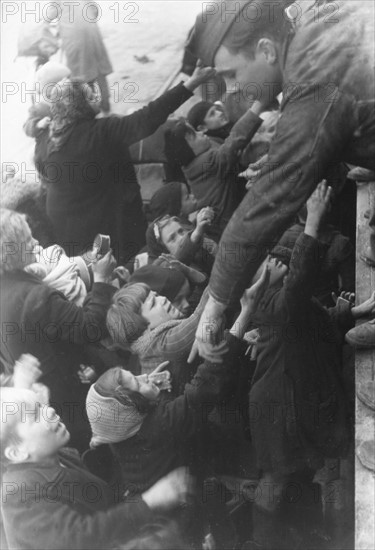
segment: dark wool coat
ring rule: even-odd
[[[85,363],[84,352],[84,345],[97,342],[107,335],[105,323],[106,315],[115,287],[101,283],[94,283],[91,293],[87,297],[82,308],[69,301],[59,292],[53,289],[31,274],[21,271],[15,271],[1,277],[0,283],[1,299],[1,340],[0,345],[1,357],[10,370],[21,354],[30,353],[40,361],[43,374],[40,380],[51,390],[51,404],[62,418],[72,436],[72,445],[82,450],[89,447],[90,432],[85,410],[85,401],[88,387],[80,382],[77,373],[80,364]]]
[[[244,350],[241,342],[228,334],[229,351],[223,364],[213,364],[206,362],[200,366],[190,383],[186,384],[184,394],[174,399],[167,395],[163,395],[155,408],[148,413],[138,433],[130,439],[111,445],[112,450],[121,471],[122,482],[131,493],[140,493],[150,487],[159,479],[175,468],[184,465],[197,465],[197,452],[202,459],[207,451],[214,456],[216,452],[220,453],[219,449],[214,450],[210,445],[213,440],[209,438],[208,419],[209,412],[234,390],[240,366],[240,358]]]
[[[77,452],[72,449],[64,449],[60,454],[60,465],[25,463],[9,465],[3,477],[3,489],[2,512],[6,537],[10,548],[25,550],[41,549],[50,550],[97,549],[107,548],[110,541],[124,540],[135,536],[140,526],[154,517],[145,502],[141,499],[121,503],[121,495],[100,479],[87,471],[80,460]]]
[[[173,112],[192,95],[181,83],[142,109],[128,116],[86,120],[77,122],[73,128],[71,134],[60,150],[50,152],[48,132],[42,135],[36,146],[35,157],[36,165],[47,188],[47,213],[54,227],[56,243],[61,245],[69,256],[76,256],[84,249],[91,246],[96,233],[110,234],[114,254],[122,263],[134,256],[145,243],[146,220],[143,213],[141,196],[134,166],[131,160],[128,147],[150,135],[166,120],[169,114]]]

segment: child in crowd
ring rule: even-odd
[[[178,218],[174,216],[166,215],[155,220],[147,229],[146,236],[149,263],[153,263],[161,255],[166,253],[172,255],[178,260],[183,263],[194,267],[208,275],[212,268],[217,248],[216,243],[204,235],[215,217],[212,208],[206,207],[199,211],[197,215],[195,228],[189,224],[184,223]]]
[[[36,276],[55,289],[61,292],[68,300],[73,302],[78,306],[82,306],[88,292],[91,288],[92,284],[92,273],[82,257],[68,258],[65,254],[64,250],[58,245],[54,245],[43,249],[41,246],[36,246],[34,250],[35,256],[35,262],[26,266],[25,271]]]
[[[239,154],[255,134],[262,122],[259,116],[262,109],[257,100],[232,128],[229,136],[222,145],[210,139],[203,131],[196,131],[188,122],[180,121],[173,130],[167,131],[165,136],[166,144],[166,155],[176,159],[181,165],[186,178],[194,195],[197,199],[199,208],[210,206],[215,209],[215,220],[211,227],[211,234],[219,238],[238,204],[235,181],[238,170],[237,166]]]
[[[2,367],[7,374],[12,374],[14,361],[24,353],[31,353],[40,361],[43,374],[41,381],[48,387],[51,393],[51,400],[59,406],[62,417],[69,427],[75,446],[80,449],[85,448],[85,439],[88,435],[88,424],[84,411],[72,413],[72,407],[83,406],[87,391],[82,385],[78,373],[81,365],[86,362],[85,350],[88,345],[97,344],[108,335],[105,324],[106,314],[115,290],[111,283],[112,273],[117,264],[110,251],[92,264],[93,276],[93,285],[82,306],[78,306],[48,284],[25,269],[36,260],[35,247],[38,243],[34,238],[24,216],[11,210],[1,209],[0,223],[1,227],[0,242],[3,253],[0,263],[1,311],[1,336],[0,347]]]
[[[187,118],[188,122],[195,130],[204,132],[207,136],[221,144],[228,138],[233,125],[230,121],[221,102],[212,103],[208,101],[201,101],[193,106],[188,113]]]
[[[188,220],[188,216],[198,209],[196,199],[185,182],[171,182],[164,185],[154,193],[150,200],[148,208],[151,223],[152,221],[165,215],[175,216]]]
[[[319,231],[319,241],[326,244],[326,251],[321,263],[321,267],[315,284],[314,295],[322,304],[328,307],[333,307],[334,303],[332,293],[338,295],[342,291],[355,292],[355,252],[349,238],[344,236],[324,219],[322,219]],[[305,205],[298,215],[298,223],[290,227],[281,237],[279,244],[292,250],[299,236],[303,233],[306,222],[307,211]]]
[[[174,308],[167,298],[159,295],[143,283],[133,283],[125,286],[113,296],[112,303],[107,314],[107,327],[113,342],[119,349],[129,350],[134,354],[138,356],[143,373],[148,374],[162,362],[167,360],[171,362],[171,371],[173,375],[173,389],[179,394],[190,376],[186,363],[194,338],[195,331],[198,324],[200,315],[207,300],[207,292],[204,293],[198,306],[192,315],[185,319],[180,319],[180,312]]]
[[[142,267],[134,272],[129,281],[131,283],[143,283],[149,286],[151,290],[159,294],[168,298],[174,308],[180,312],[180,317],[184,317],[189,314],[190,309],[189,298],[192,292],[194,284],[204,282],[206,277],[198,271],[188,268],[183,271],[177,268],[171,267],[167,260],[163,264],[163,266],[154,264]],[[172,266],[179,262],[171,262]]]
[[[301,499],[288,513],[305,537],[314,527],[308,520],[313,510],[304,507],[311,498],[314,489],[311,485],[315,471],[321,467],[325,458],[343,456],[347,451],[348,434],[346,398],[341,377],[341,347],[345,331],[355,318],[369,315],[375,308],[374,296],[358,307],[328,310],[312,297],[321,262],[327,247],[318,241],[320,224],[329,206],[331,189],[322,181],[307,203],[307,217],[304,231],[296,241],[293,252],[284,247],[284,260],[270,259],[265,261],[270,270],[270,285],[252,321],[259,330],[259,339],[257,343],[257,364],[250,392],[250,406],[260,412],[251,424],[251,433],[259,467],[263,474],[260,483],[260,497],[256,501],[254,514],[255,538],[259,544],[274,548],[285,526],[285,512],[286,500],[281,498],[287,483],[300,483]],[[273,486],[274,498],[269,498],[268,486]],[[259,270],[252,282],[259,277]]]
[[[199,366],[195,375],[185,386],[183,394],[177,397],[160,389],[155,383],[155,373],[151,373],[148,377],[138,376],[118,367],[105,372],[90,389],[87,398],[87,410],[93,434],[91,448],[109,443],[119,467],[124,488],[134,492],[142,492],[168,472],[181,465],[189,465],[202,479],[212,472],[213,463],[217,464],[223,438],[212,439],[210,430],[209,413],[220,403],[226,400],[235,390],[241,363],[246,347],[241,341],[248,325],[250,315],[254,313],[268,283],[268,273],[266,269],[255,285],[246,291],[241,301],[241,312],[223,344],[228,350],[221,365],[207,362]],[[162,370],[166,363],[162,363],[155,372]]]
[[[48,550],[57,549],[62,550],[90,548],[105,549],[112,538],[124,540],[135,536],[142,524],[152,521],[152,512],[170,509],[182,503],[187,493],[187,479],[185,470],[176,470],[147,490],[126,503],[119,488],[110,487],[102,480],[88,472],[83,465],[76,450],[64,448],[69,440],[69,433],[53,408],[41,404],[35,392],[25,389],[1,388],[1,444],[2,449],[1,460],[5,469],[3,477],[2,513],[6,537],[10,547],[24,550],[38,548]]]

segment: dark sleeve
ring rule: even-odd
[[[213,150],[213,159],[215,163],[221,170],[230,169],[238,160],[238,154],[251,140],[261,125],[263,120],[252,112],[251,110],[248,110],[234,125],[229,135],[221,146],[217,149]]]
[[[98,342],[108,335],[106,327],[106,315],[115,289],[110,285],[102,283],[94,283],[91,291],[87,297],[82,308],[69,301],[60,293],[44,287],[44,300],[41,300],[40,292],[29,297],[26,309],[29,313],[33,323],[40,323],[46,338],[52,342],[57,340],[80,344]]]
[[[99,511],[91,515],[81,514],[74,509],[74,503],[70,506],[58,498],[49,500],[41,493],[43,485],[37,483],[32,487],[23,488],[25,495],[18,498],[11,496],[3,506],[3,515],[6,532],[12,547],[27,549],[53,550],[94,549],[107,548],[109,541],[122,540],[136,535],[140,526],[151,519],[152,513],[143,500],[119,504],[106,511]],[[21,493],[21,487],[17,492]]]
[[[170,430],[174,433],[176,438],[185,439],[188,435],[196,432],[200,424],[207,422],[207,415],[214,406],[225,398],[230,389],[232,389],[233,383],[238,378],[239,367],[241,363],[239,359],[244,349],[244,344],[228,332],[225,336],[229,345],[229,350],[222,364],[215,364],[207,361],[198,367],[197,371],[191,382],[185,385],[184,394],[168,402],[164,410],[164,422],[168,425]]]
[[[208,299],[208,290],[206,288],[194,313],[174,326],[157,336],[152,344],[153,349],[155,354],[162,354],[164,361],[170,360],[173,361],[176,357],[176,355],[180,356],[186,354],[188,355],[194,342],[196,330],[198,326],[200,318]]]
[[[306,313],[306,307],[312,297],[320,267],[324,257],[327,247],[314,238],[303,233],[298,238],[293,249],[292,255],[289,267],[289,272],[283,287],[284,298],[288,309],[292,316],[299,312],[303,315]]]
[[[257,181],[245,196],[241,204],[234,213],[223,234],[220,243],[220,252],[216,257],[210,281],[210,292],[218,302],[227,305],[241,297],[243,291],[251,280],[265,255],[269,242],[275,243],[290,224],[294,216],[326,174],[329,166],[340,161],[356,128],[354,99],[336,90],[328,97],[322,97],[316,102],[316,85],[300,85],[298,97],[286,98],[268,156],[268,161]],[[259,254],[259,250],[265,253]]]
[[[355,252],[353,247],[349,240],[350,239],[345,240],[341,249],[340,260],[338,264],[338,274],[340,278],[340,289],[347,291],[355,291]]]
[[[343,338],[347,331],[351,329],[355,324],[353,316],[351,312],[352,306],[350,303],[346,301],[338,301],[335,307],[329,308],[328,312],[330,319],[336,328],[338,329],[341,336]]]
[[[151,102],[145,107],[127,116],[104,119],[102,123],[105,127],[108,141],[115,143],[123,142],[124,144],[131,145],[153,134],[166,120],[168,116],[194,94],[185,88],[182,82],[181,83],[165,93],[155,100]]]
[[[194,259],[194,258],[198,251],[202,248],[203,242],[203,237],[197,242],[193,243],[191,240],[192,229],[185,237],[182,241],[175,255],[176,259],[185,264],[190,265]]]

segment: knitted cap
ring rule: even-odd
[[[231,0],[224,0],[220,2],[213,2],[207,3],[206,10],[201,13],[197,16],[195,26],[187,45],[187,50],[191,52],[195,57],[201,59],[206,66],[214,66],[214,58],[218,49],[229,30],[235,22],[239,22],[244,20],[249,20],[249,31],[250,25],[251,15],[247,15],[246,8],[255,0],[241,0],[234,2]]]
[[[212,102],[203,101],[196,104],[192,107],[188,113],[187,118],[190,124],[197,130],[199,126],[204,124],[204,119],[207,113],[214,105]]]
[[[126,405],[122,403],[115,397],[106,397],[99,394],[95,387],[107,373],[106,373],[99,378],[98,382],[90,387],[86,401],[86,408],[93,436],[90,442],[90,447],[93,448],[103,444],[107,444],[119,442],[130,438],[136,434],[141,427],[145,415],[140,413],[137,409],[135,405]],[[115,371],[117,368],[106,371],[111,375],[110,371]],[[115,389],[112,393],[115,395]]]
[[[177,270],[153,265],[147,265],[135,271],[128,282],[133,283],[146,283],[150,288],[152,290],[163,296],[167,297],[170,302],[172,303],[187,280],[183,273]]]

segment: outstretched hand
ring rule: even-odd
[[[326,180],[322,180],[318,185],[306,203],[308,215],[307,218],[316,218],[320,220],[329,209],[330,207],[330,201],[332,193],[332,188],[328,186]]]
[[[192,496],[194,488],[194,482],[187,468],[181,467],[171,472],[164,477],[160,479],[150,488],[142,494],[142,498],[151,509],[156,509],[162,511],[172,509],[186,503],[188,499]]]
[[[191,363],[198,353],[204,359],[211,362],[222,363],[223,361],[222,356],[228,351],[228,346],[226,342],[223,338],[224,318],[224,307],[216,302],[210,297],[201,316],[195,336],[195,341],[187,362]]]
[[[248,180],[246,186],[247,191],[257,180],[259,178],[262,167],[268,162],[268,153],[262,157],[256,162],[249,165],[247,169],[239,174],[239,177],[242,177]]]
[[[201,84],[212,78],[216,75],[216,71],[213,67],[205,66],[202,61],[198,59],[195,69],[193,73],[190,78],[186,81],[184,85],[188,90],[193,91]]]
[[[39,360],[31,354],[22,354],[16,362],[14,367],[13,378],[13,386],[16,388],[31,389],[34,383],[41,377],[42,373]]]
[[[245,290],[243,295],[241,299],[241,307],[249,313],[253,313],[256,311],[259,304],[265,292],[268,287],[270,278],[270,271],[269,267],[266,263],[259,279],[249,288]]]

